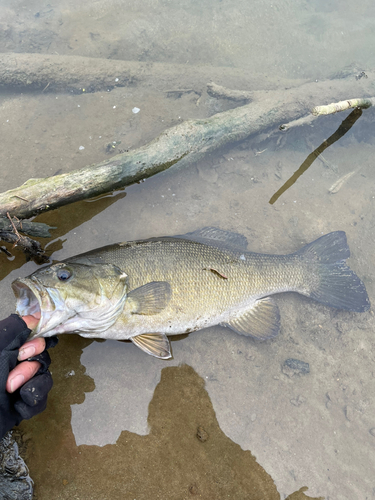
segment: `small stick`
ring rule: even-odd
[[[14,197],[16,197],[20,199],[29,203],[29,199],[28,201],[27,199],[22,197],[18,195],[14,195]]]
[[[4,247],[0,246],[0,252],[4,252],[8,257],[12,257],[12,254]]]
[[[325,115],[332,114],[352,108],[357,108],[357,107],[365,109],[370,107],[375,104],[375,98],[355,98],[357,99],[352,99],[329,104],[330,105],[317,106],[312,109],[311,113],[315,116]]]
[[[20,234],[19,234],[17,229],[14,224],[10,215],[8,211],[7,214],[7,216],[10,221],[11,224],[14,232],[17,235],[18,239],[15,243],[14,242],[13,249],[17,244],[17,242],[21,240],[21,238]]]
[[[346,181],[356,173],[360,170],[358,169],[357,169],[343,176],[339,179],[329,188],[328,192],[331,194],[335,194],[339,191]]]
[[[280,125],[279,128],[280,131],[286,131],[294,127],[306,125],[311,125],[314,120],[318,117],[313,115],[312,115],[309,115],[302,117],[285,124]]]

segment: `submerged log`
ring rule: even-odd
[[[155,87],[157,81],[157,88],[165,92],[184,92],[188,88],[200,93],[205,90],[207,81],[214,80],[226,85],[252,89],[267,89],[298,86],[306,80],[294,80],[253,73],[250,68],[228,68],[208,66],[197,66],[186,64],[175,64],[118,60],[65,55],[26,53],[0,53],[0,87],[9,88],[13,91],[17,89],[23,92],[39,90],[45,92],[57,92],[86,93],[112,89],[116,87],[149,86]]]
[[[290,88],[283,91],[256,91],[252,93],[253,101],[249,104],[216,114],[206,119],[190,120],[168,129],[150,143],[135,150],[123,153],[101,162],[72,172],[51,177],[29,180],[19,187],[0,194],[0,216],[5,216],[7,212],[21,219],[80,200],[92,197],[131,185],[174,166],[184,167],[199,160],[205,155],[229,143],[242,140],[285,122],[295,120],[306,114],[316,102],[344,99],[346,95],[361,94],[365,97],[371,94],[374,74],[367,72],[369,79],[356,80],[354,76],[343,79],[306,83],[297,88]]]

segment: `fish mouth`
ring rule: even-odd
[[[56,305],[48,293],[47,290],[34,279],[20,279],[15,280],[12,284],[12,289],[17,301],[16,306],[16,312],[21,316],[32,316],[38,320],[38,323],[30,335],[28,340],[42,336],[47,336],[49,335],[42,331],[45,324],[47,324],[52,312],[56,310]]]
[[[12,289],[17,301],[16,306],[16,312],[21,316],[33,316],[38,322],[27,340],[42,337],[48,337],[63,333],[78,333],[84,336],[94,337],[109,329],[117,320],[123,309],[127,297],[125,281],[120,281],[122,284],[121,293],[112,301],[106,297],[103,287],[99,283],[100,293],[85,305],[85,301],[71,300],[54,287],[45,287],[36,276],[16,279],[12,284]]]

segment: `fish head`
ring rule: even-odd
[[[70,262],[61,262],[42,268],[25,278],[16,279],[12,284],[12,288],[17,300],[16,310],[19,315],[23,316],[32,315],[40,320],[29,338],[47,337],[61,333],[83,333],[88,337],[95,337],[112,326],[116,321],[123,310],[127,295],[127,275],[115,265],[103,263],[88,263]]]

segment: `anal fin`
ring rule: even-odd
[[[135,336],[130,339],[134,344],[148,354],[161,359],[168,359],[172,357],[169,340],[165,334],[159,333],[148,333]]]
[[[222,325],[227,326],[240,335],[251,336],[261,340],[265,340],[274,337],[279,333],[280,327],[280,315],[278,307],[272,298],[266,296],[265,298],[258,300],[247,310],[240,316]]]

